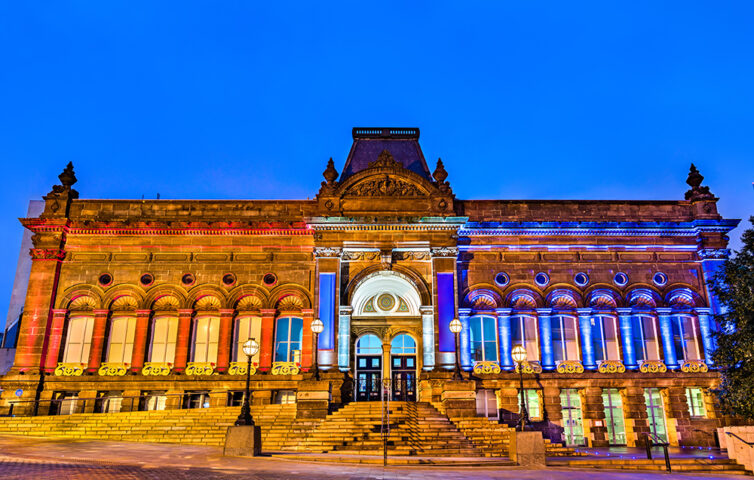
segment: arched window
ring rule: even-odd
[[[403,355],[416,354],[416,343],[412,337],[406,334],[400,334],[393,339],[391,343],[391,355]]]
[[[556,364],[565,361],[570,361],[579,360],[578,336],[577,335],[577,319],[572,316],[559,315],[551,317],[551,322],[553,349],[554,359]]]
[[[634,346],[635,358],[637,362],[660,360],[659,347],[659,333],[658,322],[654,317],[647,315],[636,315],[632,317],[632,334]]]
[[[259,342],[261,341],[261,318],[250,316],[241,316],[236,319],[233,336],[234,340],[233,347],[233,361],[239,362],[243,362],[247,361],[247,357],[243,351],[243,345],[250,337]],[[253,358],[253,360],[258,358],[259,352]]]
[[[471,352],[473,361],[487,361],[498,362],[497,330],[496,325],[496,318],[488,315],[478,315],[469,318]]]
[[[610,360],[620,360],[617,317],[605,315],[596,315],[591,318],[591,328],[592,342],[595,362],[599,363]]]
[[[356,344],[356,355],[378,355],[382,353],[382,343],[379,338],[375,335],[371,334],[367,334],[359,338]]]
[[[294,317],[283,317],[277,319],[276,326],[275,357],[274,362],[300,362],[303,327],[303,319]]]
[[[77,316],[69,318],[66,339],[66,343],[63,358],[63,363],[88,363],[92,334],[94,319],[90,316]]]
[[[121,316],[112,318],[110,326],[107,351],[107,362],[120,363],[131,363],[132,357],[136,320],[135,316]]]
[[[518,315],[511,318],[511,337],[513,346],[520,344],[526,348],[528,361],[539,361],[540,357],[539,350],[539,342],[536,318],[528,315]]]
[[[153,319],[151,333],[151,341],[149,353],[149,361],[157,363],[174,363],[177,334],[178,318],[174,316],[161,316]]]
[[[700,348],[700,338],[697,318],[689,315],[674,315],[672,318],[673,341],[676,354],[676,358],[679,363],[683,363],[685,361],[702,359],[703,348]]]
[[[193,345],[192,362],[213,363],[217,361],[217,356],[219,336],[219,328],[220,318],[213,316],[202,316],[194,319]]]

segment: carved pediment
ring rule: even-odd
[[[376,178],[369,178],[352,186],[343,193],[344,197],[410,197],[427,197],[428,193],[416,185],[401,179],[393,178],[388,175],[384,175]]]

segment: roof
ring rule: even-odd
[[[356,173],[368,168],[370,162],[375,161],[383,150],[387,150],[397,162],[407,169],[422,176],[431,181],[432,178],[418,141],[419,137],[419,128],[383,128],[354,128],[352,134],[354,141],[340,177],[341,182]]]

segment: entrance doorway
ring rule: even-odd
[[[391,368],[392,396],[394,401],[416,401],[417,378],[416,351],[416,343],[413,338],[406,334],[400,334],[394,338],[391,344]]]
[[[379,401],[382,387],[382,343],[378,337],[369,333],[359,338],[356,344],[356,401]]]

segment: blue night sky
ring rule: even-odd
[[[752,2],[560,2],[301,2],[63,2],[3,2],[0,6],[0,157],[3,168],[0,275],[0,325],[7,309],[23,229],[15,218],[25,216],[28,201],[47,194],[66,162],[74,161],[81,198],[208,198],[308,198],[317,192],[328,157],[333,157],[340,172],[350,147],[352,126],[416,126],[421,128],[421,143],[432,170],[437,157],[442,157],[458,198],[551,199],[683,199],[689,163],[695,162],[716,196],[723,216],[746,219],[754,213],[754,31]],[[736,248],[742,228],[731,234]]]

